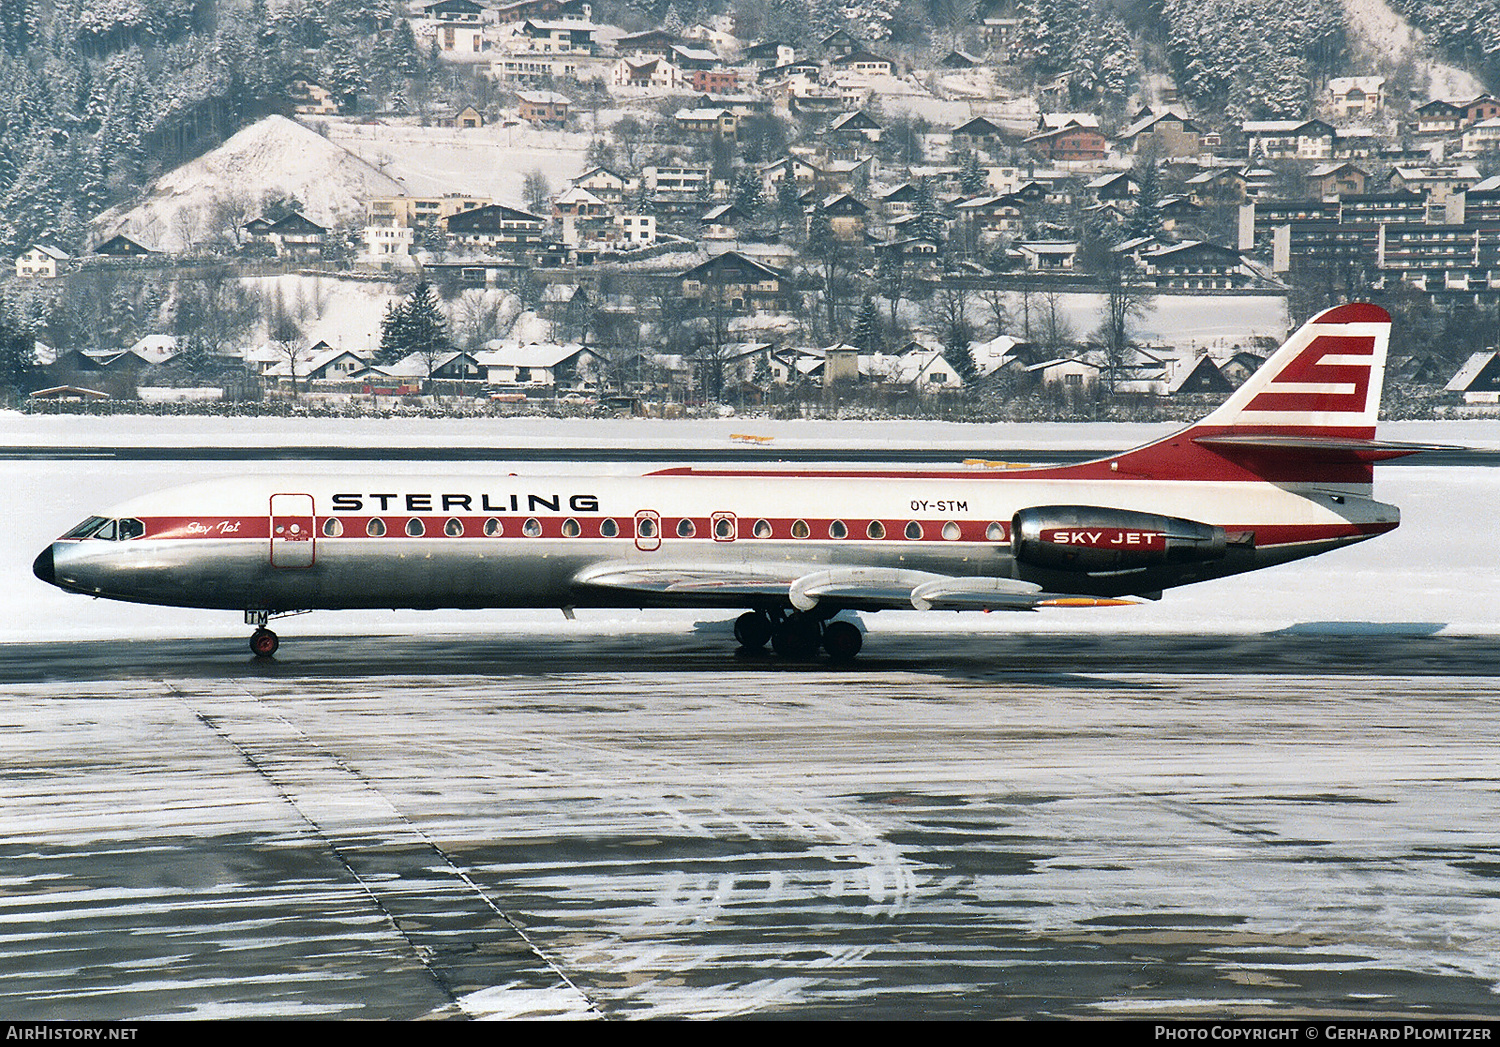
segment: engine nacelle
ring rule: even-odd
[[[1200,522],[1134,511],[1091,506],[1044,506],[1022,509],[1012,519],[1012,553],[1018,565],[1085,574],[1107,574],[1207,562],[1225,557],[1228,537],[1222,528]]]

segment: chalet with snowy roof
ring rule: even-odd
[[[596,50],[594,35],[598,27],[588,23],[575,21],[527,20],[520,26],[519,35],[525,39],[527,50],[544,54],[552,54],[576,57],[593,55]]]
[[[663,58],[642,58],[622,57],[611,71],[611,86],[640,91],[671,91],[682,90],[687,84],[681,70]]]
[[[1203,241],[1187,240],[1141,252],[1141,259],[1147,279],[1156,287],[1186,290],[1207,290],[1230,289],[1244,285],[1249,282],[1241,255],[1232,249]]]
[[[1324,199],[1337,198],[1347,195],[1359,195],[1365,193],[1369,177],[1369,173],[1347,161],[1317,165],[1306,175],[1305,182],[1309,195]]]
[[[444,221],[449,235],[461,246],[482,248],[502,245],[535,244],[541,242],[546,231],[547,219],[531,212],[499,204],[490,204],[449,215]]]
[[[1491,350],[1472,354],[1463,366],[1446,385],[1445,391],[1462,393],[1466,403],[1500,403],[1500,352]]]
[[[327,230],[299,213],[293,212],[272,223],[265,229],[264,236],[266,241],[273,245],[279,257],[310,258],[321,255],[326,238]]]
[[[1500,118],[1500,101],[1491,95],[1485,94],[1463,103],[1464,118],[1467,123],[1471,124]]]
[[[481,128],[486,124],[482,113],[472,105],[467,105],[450,114],[437,119],[437,126],[446,128],[467,129]]]
[[[1336,118],[1367,117],[1376,115],[1383,109],[1385,102],[1385,78],[1377,76],[1331,77],[1326,86],[1326,98],[1329,109]]]
[[[1235,167],[1218,167],[1203,171],[1187,179],[1185,185],[1194,201],[1201,206],[1213,204],[1240,204],[1246,200],[1248,181],[1244,168]]]
[[[554,20],[580,22],[592,22],[592,5],[585,0],[516,0],[513,2],[499,5],[495,10],[496,20],[502,24],[534,20]]]
[[[1420,136],[1433,136],[1457,133],[1466,121],[1466,112],[1463,106],[1457,103],[1442,99],[1432,99],[1413,110],[1416,118],[1416,133]]]
[[[537,127],[561,128],[566,125],[570,114],[571,100],[566,96],[558,92],[546,90],[530,91],[518,91],[517,116]]]
[[[1120,202],[1132,200],[1139,193],[1139,184],[1129,171],[1121,171],[1099,175],[1087,182],[1085,188],[1094,199],[1101,202],[1110,201]]]
[[[844,56],[860,50],[864,47],[860,41],[845,29],[838,29],[823,38],[819,44],[820,51],[826,57],[833,57]]]
[[[422,6],[423,13],[427,18],[440,22],[464,22],[477,23],[483,20],[485,7],[470,0],[439,0],[439,2]]]
[[[778,40],[757,42],[743,49],[740,55],[745,63],[759,70],[764,70],[789,65],[795,61],[795,48],[791,45]]]
[[[889,77],[897,74],[897,66],[893,60],[866,50],[858,49],[832,59],[830,65],[834,70],[865,76],[880,76]]]
[[[1462,152],[1467,155],[1474,156],[1500,151],[1500,118],[1492,118],[1469,125],[1462,134]]]
[[[1095,162],[1103,159],[1108,153],[1108,141],[1103,133],[1095,126],[1087,126],[1075,123],[1070,123],[1065,126],[1039,132],[1024,139],[1025,146],[1038,157],[1054,162]]]
[[[939,68],[954,70],[964,70],[976,68],[982,64],[982,59],[961,50],[954,49],[950,51],[939,60],[937,64]]]
[[[1003,128],[983,116],[977,116],[951,129],[952,149],[959,150],[967,149],[986,154],[992,154],[1006,144],[1006,135]]]
[[[639,190],[639,181],[605,167],[595,167],[574,178],[571,184],[592,194],[605,202],[617,205],[623,203],[627,196]]]
[[[1233,391],[1235,385],[1206,353],[1191,360],[1173,361],[1165,391],[1167,395],[1208,394],[1228,393]]]
[[[31,279],[53,279],[63,272],[71,261],[71,256],[66,252],[50,244],[38,243],[21,253],[16,260],[15,269],[17,277]]]
[[[1142,110],[1135,121],[1117,136],[1116,141],[1123,152],[1149,155],[1167,159],[1198,156],[1202,151],[1201,130],[1195,122],[1172,110],[1156,113],[1147,108]]]
[[[1019,201],[1008,195],[990,195],[958,201],[952,208],[961,228],[971,231],[983,243],[1002,237],[1015,235],[1021,231],[1024,213]]]
[[[869,114],[861,109],[838,115],[828,126],[824,134],[830,137],[856,139],[868,143],[879,142],[883,128]]]
[[[727,251],[683,272],[675,278],[681,297],[704,307],[714,302],[729,312],[744,315],[783,311],[789,303],[790,285],[786,274],[751,259],[736,251]]]
[[[1320,120],[1259,120],[1245,122],[1241,125],[1249,158],[1325,160],[1333,157],[1336,132],[1332,125]]]
[[[330,91],[318,83],[300,79],[293,79],[288,86],[288,94],[293,104],[293,112],[304,115],[339,115],[340,108]]]
[[[155,253],[123,234],[117,234],[97,246],[94,250],[93,254],[111,257],[141,257]]]
[[[532,390],[578,387],[594,380],[607,364],[596,352],[580,344],[547,342],[510,345],[503,342],[492,342],[475,355],[485,384],[501,388]]]
[[[728,139],[735,139],[738,126],[738,118],[732,110],[725,108],[703,108],[699,109],[679,109],[674,116],[674,121],[678,129],[687,134],[695,135],[718,136]]]
[[[852,244],[862,242],[869,211],[868,205],[848,193],[839,193],[828,196],[817,204],[814,212],[828,219],[831,232],[835,239]]]
[[[644,32],[622,36],[616,41],[615,50],[620,55],[639,59],[652,58],[666,60],[671,57],[672,48],[677,44],[677,39],[670,33],[663,30],[649,30]]]
[[[1079,244],[1075,241],[1017,241],[1013,249],[1027,269],[1035,271],[1051,271],[1055,272],[1072,271],[1075,267]]]

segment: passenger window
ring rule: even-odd
[[[714,524],[714,537],[719,540],[727,540],[731,539],[735,536],[733,519],[725,517],[719,517]]]
[[[386,527],[383,521],[379,518],[371,518],[367,524],[366,531],[367,535],[373,537],[380,537],[386,535]]]
[[[580,536],[581,528],[579,522],[575,519],[569,518],[564,521],[562,528],[562,536],[571,538]]]
[[[912,521],[906,525],[905,532],[905,537],[909,540],[920,540],[924,537],[924,532],[920,522]]]
[[[872,520],[866,529],[867,537],[873,540],[880,540],[885,538],[885,530],[882,522],[878,520]]]
[[[322,528],[323,536],[332,538],[341,536],[343,532],[343,526],[341,520],[333,517],[325,518]]]
[[[523,525],[522,534],[527,537],[540,537],[542,534],[542,526],[537,518],[528,518]]]
[[[605,518],[600,525],[600,536],[607,538],[613,538],[617,536],[619,532],[618,524],[613,518]]]
[[[446,522],[444,528],[444,533],[450,537],[459,537],[464,535],[465,529],[462,521],[456,518],[449,518]]]
[[[768,520],[762,519],[756,521],[753,528],[753,535],[757,538],[768,538],[772,537],[773,532]]]
[[[646,516],[639,516],[636,523],[637,537],[650,539],[657,537],[657,527],[656,522],[652,517]]]
[[[410,518],[407,522],[405,528],[405,532],[408,536],[415,537],[422,537],[425,533],[425,527],[421,518]]]
[[[503,525],[500,519],[494,518],[488,518],[484,525],[484,535],[490,537],[498,537],[503,535]]]
[[[956,522],[950,521],[944,524],[942,531],[942,538],[949,541],[957,541],[961,536],[961,528]]]
[[[836,540],[841,540],[846,538],[848,534],[848,529],[844,522],[840,520],[834,520],[829,527],[829,537]]]
[[[806,521],[801,519],[794,521],[791,531],[792,538],[803,539],[810,537],[810,528]]]
[[[998,522],[990,522],[986,528],[985,537],[987,541],[1003,541],[1005,537],[1004,526]]]
[[[681,518],[678,523],[676,529],[678,537],[693,537],[696,532],[695,526],[692,520],[688,518]]]

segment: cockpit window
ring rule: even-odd
[[[117,540],[124,541],[142,537],[145,533],[145,526],[141,520],[130,518],[119,520],[118,527]]]
[[[104,524],[110,522],[105,518],[97,516],[91,516],[62,536],[61,540],[79,540],[91,537]]]
[[[101,526],[94,531],[91,537],[100,540],[112,541],[116,539],[117,531],[117,521],[112,520],[105,520]]]

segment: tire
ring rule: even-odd
[[[741,615],[734,624],[734,636],[742,647],[753,650],[763,649],[772,637],[772,627],[768,618],[759,612],[751,611]]]
[[[819,622],[799,616],[793,616],[778,624],[773,631],[771,640],[774,650],[782,657],[794,660],[803,660],[812,658],[817,652],[821,639],[821,628]]]
[[[253,633],[249,641],[250,650],[256,657],[267,658],[273,656],[279,647],[279,639],[274,632],[260,627]]]
[[[823,633],[823,645],[832,660],[836,662],[845,662],[852,661],[862,648],[863,636],[858,627],[847,621],[833,621],[826,626]]]

